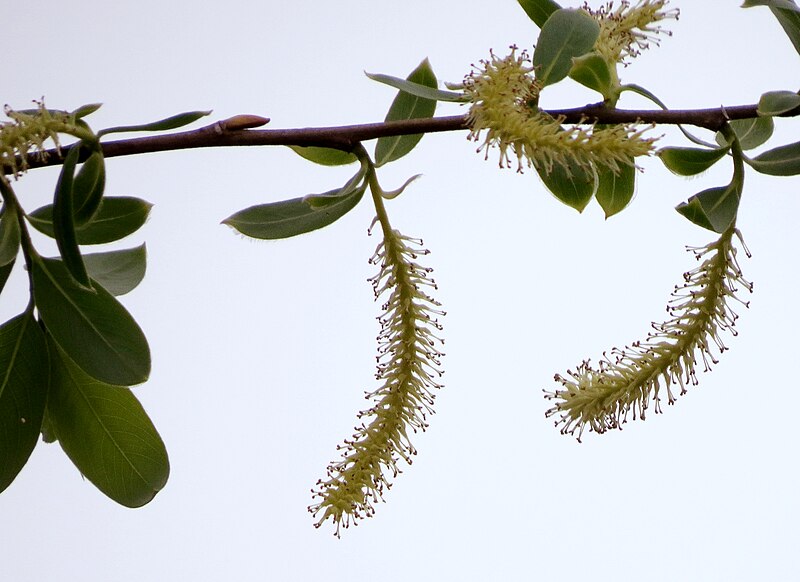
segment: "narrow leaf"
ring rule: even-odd
[[[363,193],[366,189],[366,185],[365,178],[370,166],[368,160],[363,160],[358,171],[355,175],[351,177],[345,185],[341,188],[318,194],[310,194],[303,197],[303,201],[315,210],[337,203],[343,198],[347,197],[359,190]]]
[[[293,151],[305,159],[318,164],[328,166],[333,166],[344,165],[356,162],[358,159],[355,154],[331,148],[311,146],[306,147],[302,146],[289,146]]]
[[[621,92],[629,91],[637,94],[651,101],[664,110],[668,110],[666,104],[650,91],[644,87],[634,84],[625,84],[620,87]],[[692,142],[698,145],[712,149],[716,149],[717,146],[697,137],[685,129],[684,125],[678,125],[678,129]]]
[[[73,182],[73,195],[74,220],[77,228],[90,220],[97,211],[101,203],[105,187],[105,164],[102,149],[93,151],[78,171]]]
[[[331,199],[325,204],[315,209],[306,198],[297,198],[280,202],[253,206],[236,213],[221,222],[252,238],[269,240],[286,238],[313,231],[329,225],[343,216],[355,207],[361,199],[365,190],[363,186],[346,196],[335,196],[336,190],[319,196],[327,196]]]
[[[408,94],[428,100],[463,103],[469,101],[469,98],[462,92],[445,91],[436,89],[436,84],[432,86],[383,74],[374,74],[365,71],[365,75],[372,80],[388,85]]]
[[[434,115],[436,104],[435,100],[417,96],[401,90],[395,98],[384,121],[394,121],[421,118],[429,118]],[[422,134],[385,137],[378,138],[375,150],[375,165],[379,167],[385,164],[396,160],[408,154],[421,140]],[[437,81],[429,62],[426,58],[408,77],[408,81],[433,88],[437,87]]]
[[[772,135],[774,128],[774,123],[771,117],[758,117],[750,119],[734,120],[729,123],[739,140],[741,148],[745,150],[753,149],[765,143]],[[729,145],[726,139],[720,131],[716,136],[717,143],[721,146],[725,146]]]
[[[43,334],[31,313],[27,312],[8,321],[0,327],[0,491],[6,489],[26,463],[37,442],[44,412],[49,380],[47,350]]]
[[[779,115],[800,107],[800,94],[790,91],[771,91],[763,94],[759,100],[758,109],[758,114],[765,116],[774,116]]]
[[[2,292],[13,269],[15,262],[13,261],[5,265],[0,266],[0,292]]]
[[[758,6],[767,6],[773,8],[777,8],[800,12],[800,8],[791,0],[745,0],[741,7],[744,8],[748,8]]]
[[[89,288],[90,284],[79,248],[75,230],[73,206],[73,186],[74,174],[80,152],[80,147],[71,147],[66,157],[56,185],[53,206],[53,231],[60,254],[70,274],[79,285]]]
[[[666,147],[659,150],[657,154],[663,163],[669,170],[678,175],[685,176],[691,176],[699,174],[707,170],[718,161],[723,158],[730,148],[725,147],[714,149],[705,149],[681,147]]]
[[[636,168],[631,165],[622,165],[617,173],[608,168],[598,169],[598,184],[596,198],[603,210],[607,219],[623,210],[632,201],[635,191]]]
[[[20,230],[17,215],[15,211],[10,211],[8,204],[4,204],[2,210],[0,210],[0,267],[11,264],[16,259],[20,246]]]
[[[779,8],[769,8],[776,18],[791,42],[798,53],[800,53],[800,14],[795,4],[791,9]]]
[[[552,0],[517,0],[531,20],[538,26],[542,28],[549,17],[556,11],[562,7]]]
[[[52,378],[48,406],[48,419],[62,448],[81,473],[103,493],[119,504],[132,508],[146,505],[165,485],[169,475],[169,460],[163,441],[138,400],[128,388],[105,384],[89,376],[55,345],[51,345],[51,362]]]
[[[757,171],[764,174],[779,176],[787,176],[800,174],[800,142],[796,142],[788,145],[778,147],[771,150],[767,151],[752,159],[746,159],[746,162]]]
[[[545,86],[559,82],[567,76],[572,66],[572,60],[589,52],[592,48],[599,34],[599,25],[596,20],[583,10],[561,9],[552,14],[542,28],[533,56],[533,64],[536,69],[536,78]]]
[[[49,333],[62,350],[89,375],[98,380],[109,384],[129,386],[147,381],[151,367],[149,346],[141,329],[124,307],[107,291],[100,284],[95,284],[93,290],[87,290],[74,283],[62,261],[38,257],[32,263],[33,293],[37,309]]]
[[[409,185],[416,180],[421,177],[421,174],[416,174],[407,179],[400,187],[394,190],[388,191],[382,191],[381,196],[385,199],[393,199],[397,197],[404,192]]]
[[[103,105],[100,103],[90,104],[84,105],[80,107],[73,111],[70,115],[76,119],[80,119],[89,115],[93,113],[99,109]]]
[[[123,295],[134,289],[143,280],[146,269],[146,248],[144,244],[134,248],[89,254],[84,255],[85,264],[90,277],[110,293],[115,296]]]
[[[112,133],[151,131],[162,131],[180,128],[192,123],[205,116],[209,115],[212,111],[193,111],[179,114],[157,121],[145,124],[125,126],[120,126],[104,129],[97,132],[97,137]]]
[[[549,174],[537,168],[540,178],[548,189],[562,202],[581,213],[595,194],[597,187],[597,174],[592,170],[588,170],[575,164],[570,164],[569,171],[560,165],[554,165]]]
[[[137,230],[146,222],[152,205],[146,201],[133,197],[106,197],[102,199],[100,206],[90,222],[76,228],[77,243],[85,245],[102,244],[117,241],[131,234]],[[53,210],[51,205],[47,205],[36,210],[27,215],[28,222],[39,231],[49,236],[53,236],[52,214]]]

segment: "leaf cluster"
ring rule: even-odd
[[[44,109],[23,111],[27,123],[34,124],[40,119],[61,119],[58,131],[78,140],[63,150],[63,163],[50,204],[26,213],[6,175],[0,175],[0,191],[3,203],[0,212],[0,292],[5,286],[20,254],[24,258],[31,295],[25,311],[0,326],[0,424],[3,436],[0,442],[0,492],[9,486],[27,461],[40,435],[48,442],[57,441],[81,473],[112,500],[131,508],[146,504],[165,486],[169,472],[169,461],[163,441],[130,387],[147,381],[151,368],[150,349],[143,331],[117,298],[133,290],[144,278],[146,267],[146,246],[87,253],[81,247],[117,242],[144,226],[152,205],[139,198],[107,196],[105,160],[100,140],[103,135],[134,131],[156,131],[180,127],[201,118],[207,112],[190,112],[145,125],[117,127],[94,132],[84,119],[100,105],[87,105],[69,113]],[[29,227],[55,240],[59,253],[57,257],[43,257],[37,252]],[[24,147],[16,146],[21,156],[27,153]]]

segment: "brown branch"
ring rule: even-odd
[[[243,118],[262,120],[252,124],[240,124],[221,121],[196,130],[175,133],[112,141],[102,144],[105,157],[114,157],[175,150],[214,147],[281,145],[328,147],[348,151],[355,149],[360,142],[382,137],[463,130],[469,129],[466,115],[331,127],[262,130],[241,128],[264,124],[269,120],[252,116],[235,116],[230,122]],[[757,118],[757,105],[748,105],[688,110],[634,110],[610,109],[599,103],[578,108],[546,111],[551,115],[571,124],[591,123],[684,124],[718,131],[727,120]],[[62,164],[62,158],[53,150],[48,150],[44,159],[37,155],[29,156],[28,167],[32,168]],[[786,117],[800,116],[800,107],[780,115]]]

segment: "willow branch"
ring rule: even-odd
[[[196,130],[106,142],[102,146],[106,157],[124,156],[166,151],[214,147],[280,145],[285,146],[316,146],[352,151],[362,142],[383,137],[465,130],[469,128],[466,115],[452,116],[343,126],[268,130],[240,129],[224,120]],[[547,111],[551,116],[563,118],[564,123],[577,124],[592,123],[611,124],[628,123],[651,124],[678,124],[689,125],[717,131],[729,120],[754,118],[758,116],[756,104],[702,109],[678,110],[640,110],[610,109],[600,103],[577,108]],[[28,167],[33,168],[60,164],[68,147],[63,147],[60,155],[54,150],[48,150],[45,156],[31,155],[28,160]],[[780,115],[784,117],[800,116],[800,107]]]

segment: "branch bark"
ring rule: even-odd
[[[466,115],[328,127],[265,130],[251,129],[230,129],[223,120],[196,130],[169,134],[117,140],[103,143],[105,157],[115,157],[176,150],[216,147],[283,145],[328,147],[352,152],[362,141],[391,136],[465,130],[469,129]],[[683,110],[640,110],[610,109],[599,103],[577,108],[547,111],[551,116],[563,118],[563,123],[576,124],[594,123],[611,124],[629,123],[642,124],[679,124],[690,125],[715,131],[720,129],[726,121],[758,117],[756,104],[714,108]],[[60,155],[54,150],[47,150],[44,157],[32,153],[28,160],[28,168],[59,165],[70,146],[63,147]],[[800,107],[780,115],[784,117],[800,116]],[[4,172],[9,173],[8,167],[3,167]]]

